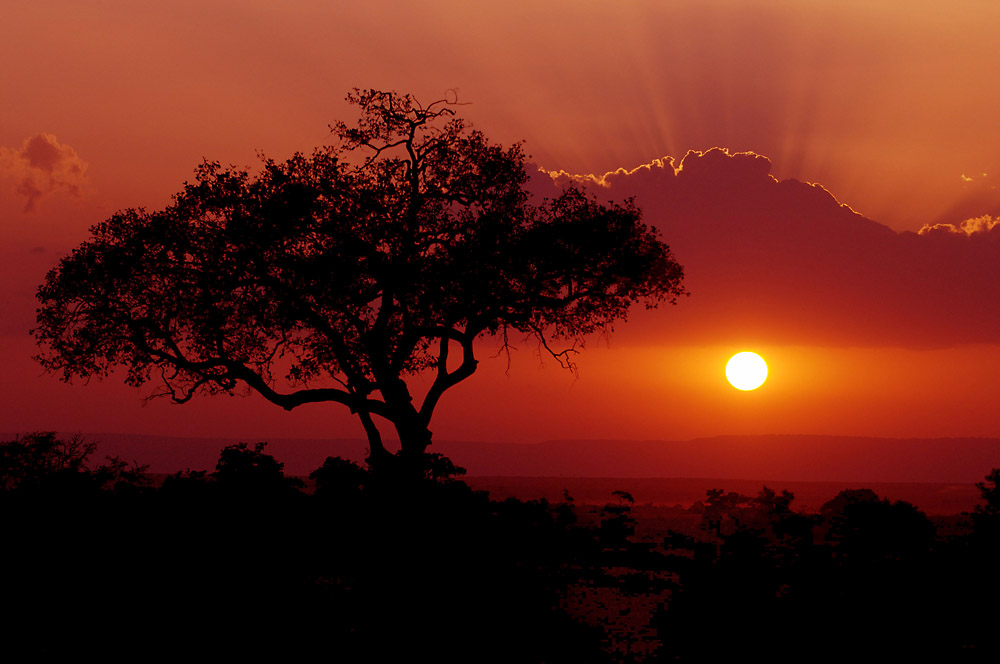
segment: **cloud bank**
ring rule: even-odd
[[[0,147],[0,178],[12,182],[13,190],[25,200],[24,212],[34,211],[42,198],[55,192],[64,192],[76,197],[80,196],[85,186],[87,165],[70,145],[61,144],[53,134],[41,133],[25,140],[21,148]]]
[[[688,152],[679,163],[667,156],[637,168],[596,175],[548,173],[533,186],[545,196],[572,182],[590,189],[601,198],[616,200],[634,197],[647,222],[657,227],[684,267],[691,298],[653,313],[635,312],[632,321],[617,332],[617,338],[641,342],[784,343],[800,345],[944,347],[963,343],[1000,343],[1000,220],[986,215],[951,224],[926,224],[919,233],[897,232],[854,211],[821,186],[791,179],[779,181],[771,175],[771,160],[757,153],[731,153],[718,149]]]

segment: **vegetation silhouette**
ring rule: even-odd
[[[976,484],[984,503],[979,505],[971,515],[975,534],[983,547],[1000,553],[1000,468],[995,468],[986,476],[985,480]]]
[[[499,503],[453,479],[458,469],[449,463],[432,463],[427,477],[400,500],[401,487],[343,459],[329,458],[313,475],[315,491],[307,492],[301,481],[287,477],[264,443],[233,445],[222,450],[215,472],[187,471],[164,478],[158,487],[140,473],[128,475],[137,490],[123,491],[122,483],[102,482],[103,467],[89,463],[93,445],[60,444],[52,434],[39,434],[0,443],[0,459],[32,457],[48,470],[29,482],[5,482],[0,493],[6,544],[2,580],[6,604],[16,612],[4,628],[4,653],[32,659],[97,654],[107,657],[187,656],[196,651],[218,657],[331,657],[341,661],[401,661],[423,652],[435,661],[604,662],[597,631],[573,621],[558,609],[558,592],[574,558],[587,550],[547,503],[510,500]],[[72,463],[63,463],[65,449],[72,450]]]
[[[54,432],[36,432],[1,443],[0,448],[0,490],[22,494],[35,493],[49,496],[64,490],[111,491],[124,491],[141,486],[146,480],[146,467],[127,463],[117,457],[109,457],[102,463],[92,468],[88,464],[88,460],[96,451],[97,445],[78,435],[68,439],[58,438]]]
[[[431,438],[430,421],[442,394],[476,372],[476,339],[490,334],[505,348],[514,334],[531,338],[567,368],[585,336],[623,319],[632,303],[674,302],[683,292],[681,267],[632,203],[604,205],[573,187],[556,198],[534,205],[526,191],[525,156],[520,145],[497,146],[458,117],[453,97],[422,105],[412,95],[357,89],[347,99],[361,111],[356,125],[334,124],[335,144],[279,162],[266,158],[259,174],[206,161],[163,211],[124,210],[92,229],[92,236],[48,274],[37,295],[41,305],[34,334],[42,350],[37,360],[64,379],[102,377],[121,366],[130,385],[159,381],[159,394],[182,404],[197,395],[253,390],[285,410],[316,402],[341,402],[358,415],[368,435],[372,468],[405,467],[418,474]],[[402,446],[396,456],[386,451],[376,417],[391,425]],[[434,378],[420,401],[406,379],[428,371]]]
[[[928,517],[907,502],[882,499],[869,489],[843,490],[812,516],[791,511],[792,493],[779,496],[765,486],[756,498],[709,490],[706,503],[726,507],[725,516],[703,504],[702,538],[673,533],[665,541],[670,567],[677,575],[676,589],[656,619],[662,644],[657,656],[660,661],[721,661],[750,653],[766,653],[770,662],[990,661],[996,654],[995,611],[981,602],[996,565],[969,550],[975,533],[967,527],[949,537],[942,536]]]
[[[996,510],[998,469],[979,484],[984,504],[947,532],[910,504],[881,498],[868,489],[842,491],[813,515],[793,510],[794,495],[764,487],[755,497],[714,489],[687,513],[701,522],[689,531],[666,531],[658,541],[650,540],[643,509],[628,491],[613,491],[612,501],[582,517],[568,493],[562,502],[493,500],[460,481],[461,469],[439,457],[416,484],[406,486],[344,459],[329,458],[305,482],[288,476],[263,442],[223,448],[214,472],[194,469],[157,479],[117,459],[96,464],[94,444],[38,432],[0,443],[0,503],[5,545],[0,577],[6,605],[14,609],[4,626],[3,651],[18,660],[100,655],[106,659],[202,654],[219,658],[334,658],[345,661],[392,661],[422,657],[445,662],[705,662],[760,655],[777,662],[890,661],[986,662],[995,659],[997,636]],[[647,622],[637,605],[660,605]]]

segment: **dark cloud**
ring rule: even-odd
[[[857,213],[820,185],[773,178],[770,161],[762,155],[715,150],[689,152],[678,164],[669,156],[635,169],[588,177],[549,173],[555,187],[577,180],[605,199],[618,200],[634,197],[648,223],[657,226],[685,269],[691,297],[655,313],[636,312],[631,323],[620,328],[617,337],[641,341],[777,343],[874,346],[933,347],[1000,340],[1000,222],[992,217],[979,217],[957,224],[929,224],[918,233],[899,233]],[[550,188],[545,178],[539,178],[536,188]]]
[[[72,147],[60,143],[54,135],[42,133],[25,140],[21,148],[0,147],[0,178],[11,181],[15,192],[25,199],[25,212],[33,211],[41,198],[53,192],[60,191],[76,196],[80,196],[86,183],[86,164]]]

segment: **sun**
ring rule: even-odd
[[[764,383],[767,377],[768,371],[766,363],[757,353],[745,351],[736,354],[730,358],[726,366],[726,376],[729,382],[737,389],[747,391],[756,389]]]

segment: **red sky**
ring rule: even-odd
[[[633,195],[687,269],[690,298],[654,313],[638,312],[607,341],[595,340],[581,357],[579,377],[542,362],[531,343],[520,346],[508,375],[504,360],[485,360],[476,376],[447,394],[431,427],[438,438],[521,442],[557,438],[669,439],[740,433],[802,433],[895,436],[1000,436],[995,380],[1000,361],[1000,231],[989,231],[1000,210],[1000,127],[997,122],[1000,6],[993,2],[626,1],[620,2],[424,2],[179,2],[8,3],[0,78],[0,304],[0,432],[44,429],[198,435],[352,437],[362,433],[347,411],[335,405],[311,406],[287,414],[257,398],[206,398],[181,406],[140,403],[141,394],[116,382],[65,386],[31,362],[34,290],[58,259],[87,237],[87,229],[121,207],[163,207],[204,157],[244,165],[254,164],[258,150],[279,159],[329,140],[328,123],[353,117],[343,98],[351,87],[396,88],[430,100],[458,87],[465,116],[497,142],[523,140],[535,163],[548,171],[599,175],[656,162],[655,167],[606,177],[596,191],[615,200]],[[746,394],[729,388],[722,371],[729,354],[746,348],[762,353],[772,369],[765,388]]]

